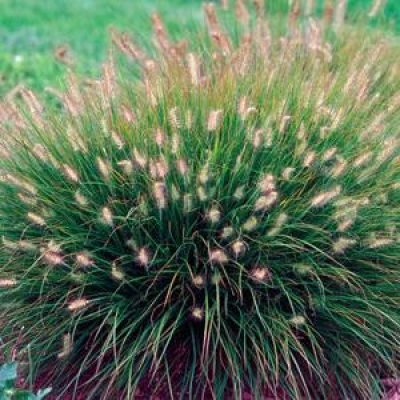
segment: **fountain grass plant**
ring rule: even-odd
[[[378,399],[382,391],[380,377],[398,377],[400,342],[400,134],[400,76],[397,46],[377,34],[367,37],[343,24],[343,10],[326,7],[322,20],[303,19],[295,1],[290,13],[286,35],[278,36],[270,31],[261,1],[255,1],[254,16],[243,1],[237,1],[237,30],[229,35],[219,23],[213,4],[204,5],[209,35],[200,35],[192,42],[171,42],[159,16],[153,17],[157,55],[149,56],[126,35],[114,32],[114,43],[133,60],[132,69],[141,70],[141,80],[132,79],[125,69],[119,74],[112,57],[105,66],[102,79],[85,83],[70,74],[68,91],[59,94],[65,111],[46,113],[35,94],[21,87],[2,104],[3,125],[0,194],[0,300],[2,335],[9,343],[22,339],[29,344],[35,376],[48,375],[56,392],[85,390],[87,398],[132,398],[145,380],[149,391],[173,398],[242,398],[246,390],[259,399],[268,393],[295,399],[314,398]]]

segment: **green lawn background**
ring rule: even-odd
[[[64,67],[55,61],[53,51],[56,46],[66,44],[70,46],[75,56],[78,72],[95,75],[101,62],[104,58],[109,41],[108,27],[113,26],[144,37],[150,32],[149,15],[156,10],[160,11],[172,32],[176,32],[178,25],[183,24],[185,29],[195,29],[203,20],[201,9],[202,0],[0,0],[0,96],[4,94],[20,81],[34,89],[41,90],[50,85],[57,86],[61,84]],[[400,0],[388,0],[383,18],[396,30],[400,33]],[[349,0],[349,7],[353,15],[367,12],[373,0]],[[283,12],[288,2],[284,0],[266,0],[271,13]]]

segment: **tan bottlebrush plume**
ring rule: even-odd
[[[271,191],[271,192],[265,195],[263,195],[257,199],[254,206],[254,210],[257,212],[261,211],[264,212],[269,210],[276,202],[278,198],[278,193],[275,191]]]
[[[311,207],[317,208],[322,207],[329,203],[331,201],[341,193],[341,188],[342,187],[338,186],[333,189],[329,191],[323,192],[319,194],[312,198],[311,203]]]
[[[12,278],[13,279],[5,278],[0,278],[0,289],[4,289],[14,287],[17,285],[17,280]]]
[[[345,237],[339,237],[332,245],[332,249],[335,254],[342,254],[349,248],[354,246],[357,242],[355,239],[343,238]]]
[[[297,22],[298,22],[300,15],[301,11],[300,4],[300,0],[292,0],[292,3],[291,8],[289,12],[288,19],[288,28],[289,34],[293,37],[297,37],[299,34],[299,30]]]
[[[315,9],[315,0],[306,0],[305,6],[305,10],[304,12],[305,16],[310,16],[314,13]]]
[[[44,251],[43,254],[42,258],[44,263],[52,267],[65,264],[64,263],[64,256],[57,252],[53,251]]]
[[[332,23],[333,19],[334,12],[334,8],[332,0],[325,0],[325,2],[323,14],[323,21],[326,26],[330,25]]]
[[[42,227],[46,226],[46,222],[43,217],[42,217],[39,215],[32,212],[29,212],[27,215],[27,219],[34,224]]]
[[[258,219],[254,216],[250,216],[243,224],[242,227],[243,231],[249,233],[253,231],[257,228],[259,223]]]
[[[85,251],[78,253],[75,255],[76,265],[80,268],[85,268],[91,266],[92,266],[95,264],[89,253]]]
[[[152,16],[153,32],[154,30],[155,40],[157,45],[159,49],[164,55],[168,56],[170,55],[171,45],[163,22],[159,14],[155,12]]]
[[[209,258],[209,262],[215,264],[224,264],[228,263],[229,260],[224,250],[220,249],[214,249],[210,251]]]
[[[228,239],[234,235],[235,231],[235,229],[231,226],[228,226],[224,227],[221,233],[221,238],[226,239]]]
[[[112,41],[121,52],[127,56],[142,64],[145,60],[147,58],[146,53],[143,52],[126,33],[118,33],[115,29],[111,29],[110,32]]]
[[[63,335],[63,339],[62,342],[63,344],[62,351],[56,356],[60,359],[62,359],[67,357],[72,353],[73,349],[73,344],[74,346],[72,335],[69,333]]]
[[[121,268],[120,269],[115,261],[112,264],[111,272],[112,278],[118,281],[119,281],[123,280],[125,275]]]
[[[250,15],[249,11],[246,6],[244,2],[244,0],[236,0],[236,16],[239,22],[243,25],[248,25],[248,24],[250,20]]]
[[[223,112],[221,111],[223,110],[214,110],[209,113],[207,124],[207,128],[209,132],[212,132],[218,129],[221,122]]]
[[[191,283],[192,281],[193,286],[198,287],[196,288],[201,288],[205,286],[206,282],[206,280],[204,276],[202,275],[194,275],[192,278]]]
[[[220,210],[216,207],[212,207],[207,211],[206,216],[207,220],[212,224],[217,224],[220,220],[222,215]]]
[[[114,143],[115,144],[117,148],[121,150],[125,145],[125,142],[119,134],[115,131],[111,131],[111,138]]]
[[[226,55],[232,53],[232,45],[229,37],[225,34],[221,28],[217,18],[215,10],[215,6],[211,3],[207,3],[204,5],[205,15],[209,30],[209,33],[214,43],[222,52],[222,53]]]
[[[380,11],[383,7],[384,6],[385,0],[375,0],[368,14],[368,17],[373,18],[377,16]]]
[[[236,258],[243,255],[246,251],[247,247],[245,242],[241,240],[237,240],[231,244],[231,249]]]
[[[164,182],[155,182],[153,185],[153,194],[159,209],[165,209],[167,205],[166,188],[166,186]]]
[[[107,106],[109,105],[111,100],[114,99],[117,93],[117,82],[116,77],[115,64],[112,56],[109,54],[108,58],[106,63],[104,63],[102,68],[103,72],[102,81],[102,93],[104,97],[104,105]]]
[[[257,282],[263,283],[268,281],[272,279],[272,274],[269,268],[264,266],[254,266],[249,272],[249,277],[253,280]]]
[[[175,129],[179,129],[182,127],[182,123],[180,113],[178,108],[176,107],[174,107],[170,109],[168,113],[169,119],[171,126]]]
[[[43,112],[44,111],[44,107],[40,102],[36,95],[30,90],[24,87],[20,88],[20,93],[23,100],[28,107],[29,110],[33,118],[35,123],[38,122],[42,123],[40,116]]]
[[[193,319],[197,321],[201,321],[204,319],[205,313],[203,308],[201,307],[194,307],[191,311],[190,315],[192,319]]]
[[[80,191],[79,190],[75,192],[74,196],[75,200],[80,206],[84,207],[88,205],[89,203],[86,197],[82,195]]]
[[[347,7],[347,0],[338,0],[336,8],[334,13],[334,17],[333,26],[336,31],[340,29],[343,26],[345,19]]]
[[[296,315],[290,319],[289,322],[291,324],[297,327],[298,327],[302,326],[306,324],[306,320],[304,316],[300,315]]]
[[[84,298],[80,298],[70,302],[67,307],[70,312],[80,311],[81,310],[87,307],[90,303],[90,301]]]
[[[111,166],[109,162],[100,157],[98,157],[96,161],[97,167],[101,175],[105,181],[109,181],[111,177],[112,173],[112,170]]]
[[[189,53],[187,56],[187,63],[192,85],[197,86],[199,86],[201,82],[201,71],[200,64],[198,60],[198,56],[197,55],[193,53]]]
[[[80,179],[79,180],[79,175],[77,171],[68,165],[66,164],[64,164],[62,168],[64,174],[68,180],[74,183],[79,183]]]
[[[150,250],[145,247],[143,247],[138,250],[138,254],[136,258],[137,263],[143,267],[147,268],[149,265],[151,261],[152,257]]]
[[[103,207],[101,210],[100,219],[104,224],[109,226],[113,226],[114,224],[113,218],[114,218],[113,214],[110,208],[108,207]]]

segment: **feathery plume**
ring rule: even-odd
[[[238,239],[231,244],[231,249],[236,258],[237,258],[245,253],[246,249],[246,245],[245,242],[239,239]]]
[[[154,135],[156,144],[160,147],[165,143],[166,138],[165,134],[163,130],[159,128],[157,128]]]
[[[111,272],[112,278],[113,278],[118,281],[120,281],[124,279],[124,274],[122,270],[118,267],[116,261],[112,262],[112,267]]]
[[[257,227],[259,222],[255,216],[251,216],[243,223],[242,227],[243,231],[247,232],[251,232],[255,230]]]
[[[236,188],[234,193],[233,196],[235,200],[240,200],[244,197],[245,193],[245,185],[242,185],[237,188]]]
[[[339,237],[336,241],[333,242],[332,247],[333,253],[338,254],[342,254],[349,248],[355,245],[358,242],[354,239],[351,239],[343,237]]]
[[[301,315],[297,315],[293,317],[289,320],[289,323],[297,327],[298,327],[302,326],[306,324],[306,320],[304,316]]]
[[[53,251],[44,251],[43,254],[43,261],[48,265],[53,267],[59,265],[63,265],[64,263],[64,258],[60,253]]]
[[[115,131],[111,131],[111,138],[114,143],[119,150],[121,150],[125,145],[125,143],[121,136]]]
[[[169,110],[169,119],[171,126],[175,129],[180,129],[182,126],[181,119],[179,113],[179,111],[177,107],[175,107]]]
[[[228,226],[224,227],[221,233],[221,238],[224,239],[228,239],[234,235],[235,231],[233,227],[231,226]]]
[[[133,162],[130,160],[122,160],[118,162],[117,165],[120,166],[123,172],[126,176],[128,176],[132,175],[134,168]]]
[[[379,12],[383,7],[385,0],[375,0],[372,7],[369,12],[368,15],[369,18],[373,18],[377,16]]]
[[[257,282],[264,283],[271,280],[272,276],[272,274],[269,268],[264,266],[256,266],[252,268],[251,268],[249,272],[249,277],[253,280]]]
[[[188,165],[186,161],[184,159],[180,158],[181,159],[178,159],[176,163],[177,167],[177,171],[178,170],[180,174],[185,175],[188,173]]]
[[[84,252],[77,253],[75,257],[77,266],[80,268],[86,268],[95,264],[94,262],[88,253],[84,251]]]
[[[63,165],[63,170],[64,174],[68,180],[74,183],[79,183],[80,179],[79,180],[79,176],[76,170],[66,164]]]
[[[101,211],[101,222],[105,223],[104,224],[112,227],[114,225],[113,218],[113,214],[110,208],[108,207],[103,207]]]
[[[201,321],[203,320],[205,315],[204,310],[202,307],[194,307],[191,311],[190,315],[192,319],[197,321]]]
[[[138,254],[136,258],[137,263],[141,266],[146,268],[147,269],[151,261],[152,257],[150,250],[145,247],[143,247],[138,250]]]
[[[98,157],[96,161],[97,162],[97,166],[100,173],[104,179],[104,180],[109,181],[111,177],[111,168],[110,164],[100,157]]]
[[[193,209],[193,195],[189,193],[183,195],[183,209],[184,213],[188,213],[192,211]]]
[[[329,191],[325,192],[323,192],[315,196],[311,201],[311,207],[313,207],[317,208],[325,206],[327,204],[341,193],[341,187],[338,185],[333,189]]]
[[[282,228],[287,222],[289,217],[288,216],[286,213],[280,213],[277,218],[273,227],[267,232],[267,236],[270,237],[276,236],[282,229]]]
[[[77,190],[74,195],[75,200],[80,206],[84,207],[88,205],[89,204],[88,201],[85,196],[83,196],[79,190]]]
[[[222,110],[214,110],[209,113],[207,124],[207,128],[209,132],[213,132],[213,131],[217,130],[220,124],[222,115]]]
[[[278,198],[278,194],[276,191],[272,191],[268,193],[268,194],[260,196],[256,201],[254,206],[254,210],[257,212],[262,211],[264,212],[270,209],[276,202]]]
[[[8,278],[0,278],[0,289],[4,289],[14,287],[17,285],[17,280],[13,278],[12,279]]]
[[[70,312],[74,312],[79,311],[87,307],[90,303],[90,301],[84,298],[80,298],[70,302],[67,307]]]
[[[32,222],[34,224],[42,227],[46,226],[46,221],[39,215],[32,212],[29,212],[27,215],[28,220]]]
[[[196,86],[200,86],[201,78],[200,65],[198,61],[197,56],[193,53],[188,53],[187,58],[188,68],[191,80],[192,85]]]
[[[221,212],[217,207],[213,207],[207,211],[206,216],[207,220],[212,224],[216,224],[220,221],[221,217]]]
[[[143,168],[146,166],[147,162],[147,161],[146,157],[141,154],[135,147],[132,152],[134,161],[139,167]]]
[[[155,182],[153,185],[153,194],[155,198],[157,205],[158,209],[165,209],[167,205],[166,190],[166,186],[164,182]]]
[[[56,356],[60,359],[66,358],[67,357],[72,353],[73,349],[73,339],[71,334],[69,333],[63,335],[63,339],[62,342],[63,344],[62,351]]]
[[[295,170],[295,168],[291,167],[286,167],[282,173],[282,177],[285,181],[289,181],[291,178],[291,177]]]
[[[211,263],[220,264],[222,265],[228,263],[228,258],[224,250],[220,249],[214,249],[210,251],[209,256],[209,262]]]
[[[206,282],[204,276],[202,275],[196,275],[192,277],[192,283],[196,288],[200,288],[204,287]]]

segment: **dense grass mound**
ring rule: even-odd
[[[296,7],[290,12],[288,33],[281,37],[271,34],[259,1],[254,19],[240,0],[237,4],[238,29],[230,36],[221,28],[212,5],[205,6],[210,38],[191,44],[171,42],[158,15],[153,18],[158,55],[151,59],[126,36],[115,33],[114,41],[142,70],[140,82],[125,73],[118,80],[112,59],[104,68],[103,79],[85,85],[71,75],[69,91],[60,95],[65,103],[64,113],[46,115],[35,95],[23,87],[18,90],[27,108],[16,108],[10,99],[0,110],[9,118],[4,125],[0,189],[0,306],[3,338],[9,344],[18,343],[23,353],[28,351],[36,375],[49,371],[60,392],[68,385],[76,389],[85,378],[87,398],[131,398],[144,377],[153,391],[167,390],[173,398],[241,398],[244,391],[251,391],[256,398],[281,390],[290,398],[379,398],[381,376],[398,376],[400,343],[400,206],[399,69],[396,63],[397,49],[382,39],[368,39],[341,26],[342,10],[336,10],[333,34],[328,7],[322,21],[302,20]]]

